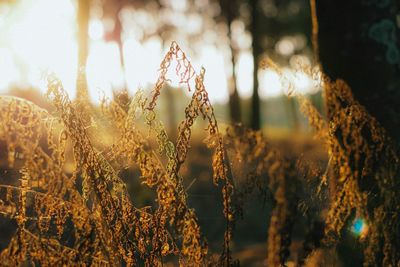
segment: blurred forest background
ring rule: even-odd
[[[270,127],[284,132],[295,131],[307,132],[307,125],[300,115],[295,98],[286,98],[287,92],[276,70],[259,67],[268,57],[283,67],[285,75],[291,76],[297,91],[306,94],[311,94],[316,104],[321,108],[320,88],[314,86],[312,79],[303,73],[296,73],[293,67],[300,62],[305,65],[314,65],[310,40],[311,30],[310,8],[307,0],[219,1],[208,0],[188,1],[139,1],[106,0],[70,1],[36,1],[22,0],[18,1],[2,1],[0,8],[0,28],[2,33],[0,37],[1,75],[0,90],[4,93],[8,90],[15,94],[24,94],[27,90],[38,89],[44,92],[43,73],[47,71],[54,72],[62,81],[71,97],[75,97],[78,74],[84,65],[87,73],[83,81],[88,83],[88,94],[92,101],[98,102],[102,94],[112,97],[112,91],[127,90],[132,93],[140,87],[148,90],[155,83],[160,62],[172,41],[176,41],[188,54],[197,68],[204,66],[207,72],[205,82],[211,100],[218,111],[218,117],[221,122],[241,122],[255,129]],[[168,112],[169,128],[174,129],[180,118],[178,110],[182,110],[185,96],[177,82],[172,81],[164,107]]]

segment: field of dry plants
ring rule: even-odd
[[[237,251],[236,226],[248,218],[246,201],[258,194],[270,211],[258,215],[268,231],[255,234],[262,237],[267,249],[254,256],[263,259],[264,266],[341,266],[333,248],[352,242],[357,244],[357,250],[365,266],[400,266],[400,235],[399,200],[400,187],[395,178],[399,171],[399,158],[384,130],[353,97],[350,88],[341,80],[331,81],[318,71],[303,69],[325,87],[326,114],[320,114],[305,96],[298,97],[301,107],[325,153],[318,159],[289,155],[283,146],[271,145],[261,131],[253,131],[240,125],[232,125],[222,128],[218,123],[203,82],[208,77],[204,68],[198,73],[175,41],[161,63],[157,83],[148,97],[142,90],[133,95],[123,91],[112,99],[104,99],[98,107],[90,103],[84,94],[71,102],[58,78],[49,74],[47,98],[55,108],[50,112],[28,101],[16,97],[0,96],[0,212],[2,249],[0,256],[2,266],[178,266],[236,266],[247,261],[240,258],[245,254]],[[173,68],[182,86],[191,92],[192,96],[184,111],[185,117],[178,127],[176,140],[171,140],[157,111],[158,100],[168,79],[169,68]],[[218,213],[224,221],[224,227],[216,233],[211,230],[214,226],[212,221],[199,221],[197,210],[191,206],[189,190],[196,174],[188,170],[187,157],[193,163],[206,162],[205,177],[212,178],[204,182],[219,191],[218,202],[204,209],[220,209]],[[140,200],[129,188],[135,179],[141,181],[135,192],[147,192],[146,200]],[[351,235],[349,228],[358,219],[364,224],[361,235]],[[217,246],[211,245],[203,231],[204,226],[218,240],[222,242]],[[195,135],[204,128],[206,136],[202,144]],[[280,68],[267,62],[266,67]]]

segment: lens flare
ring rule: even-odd
[[[355,219],[351,228],[351,232],[358,237],[362,238],[366,236],[368,232],[368,226],[364,219],[360,218],[356,218],[358,219]]]

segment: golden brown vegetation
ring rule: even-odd
[[[340,242],[341,234],[352,215],[359,218],[364,218],[369,226],[367,236],[363,237],[364,249],[364,266],[396,266],[400,265],[399,222],[398,218],[400,210],[397,196],[400,192],[399,184],[396,180],[399,176],[399,158],[395,149],[395,145],[387,135],[384,129],[354,98],[348,85],[342,80],[332,81],[322,75],[325,90],[327,117],[326,123],[322,117],[308,101],[303,99],[302,110],[307,116],[320,137],[324,137],[326,142],[330,159],[327,171],[329,176],[332,195],[327,216],[325,220],[324,246],[332,246]],[[326,182],[326,175],[322,180]]]
[[[232,229],[233,213],[231,206],[232,184],[228,176],[222,138],[203,82],[205,71],[196,76],[192,66],[177,44],[173,43],[161,65],[160,76],[150,99],[145,98],[142,92],[138,92],[126,107],[117,101],[104,100],[102,104],[103,115],[117,128],[118,142],[102,152],[96,148],[96,139],[102,139],[89,131],[99,115],[87,108],[88,103],[70,101],[59,80],[50,76],[48,80],[48,95],[58,112],[54,116],[21,99],[2,97],[2,124],[1,139],[7,145],[8,167],[14,167],[16,155],[22,155],[20,170],[20,185],[2,185],[4,198],[1,211],[18,221],[18,231],[7,249],[1,253],[9,264],[31,264],[38,263],[50,265],[57,263],[73,263],[118,265],[123,262],[128,265],[136,265],[139,259],[149,266],[159,265],[165,255],[176,254],[183,266],[207,264],[207,245],[201,234],[194,210],[188,207],[180,170],[188,152],[192,125],[200,114],[208,123],[208,146],[215,151],[212,160],[214,184],[223,183],[222,190],[225,216],[227,225],[223,252],[219,262],[223,265],[230,265],[232,260],[229,249]],[[180,125],[176,146],[169,139],[162,123],[158,120],[154,109],[172,59],[177,61],[176,74],[180,76],[182,83],[188,86],[191,79],[195,76],[195,90],[191,101],[185,110],[186,118]],[[126,167],[137,163],[141,172],[143,184],[155,189],[158,206],[155,211],[136,208],[130,199],[125,184],[120,178],[115,168]],[[150,132],[160,146],[157,154],[148,144],[147,138],[143,137],[136,124],[139,116],[144,116]],[[66,142],[70,142],[73,148],[74,168],[69,178],[64,172]],[[159,153],[165,153],[168,162],[164,165],[159,157]],[[72,238],[63,237],[63,232],[74,233]],[[43,139],[48,143],[44,146],[39,142]]]
[[[303,237],[303,247],[298,250],[297,263],[302,266],[316,248],[335,246],[353,212],[367,221],[370,226],[368,234],[365,238],[365,266],[396,266],[400,263],[398,183],[395,178],[399,171],[398,156],[384,130],[352,96],[350,90],[343,81],[330,82],[327,78],[322,78],[326,91],[327,119],[323,118],[306,98],[300,98],[302,109],[319,136],[325,140],[330,158],[326,171],[322,171],[311,162],[290,159],[269,144],[261,132],[255,132],[238,125],[229,126],[225,131],[220,131],[204,85],[205,69],[197,74],[187,57],[177,44],[173,43],[160,66],[160,75],[149,98],[140,90],[133,97],[123,92],[112,100],[104,99],[98,111],[83,99],[73,102],[68,98],[59,79],[48,76],[48,97],[56,109],[52,114],[25,100],[0,96],[0,144],[6,148],[4,161],[7,168],[18,170],[18,179],[3,179],[0,188],[0,212],[17,222],[17,229],[7,248],[0,253],[2,264],[15,266],[30,265],[56,266],[60,265],[129,266],[139,265],[158,266],[174,258],[183,266],[231,266],[239,264],[233,258],[231,250],[235,220],[244,216],[242,207],[248,196],[258,191],[265,197],[272,196],[273,208],[269,219],[266,215],[265,224],[269,223],[267,254],[268,266],[284,266],[290,258],[293,228],[298,221],[306,221],[308,234]],[[181,169],[189,153],[193,125],[199,116],[207,123],[205,144],[214,152],[211,161],[214,185],[220,184],[226,227],[222,251],[218,259],[209,252],[194,209],[189,206]],[[175,71],[181,82],[193,95],[185,110],[185,119],[180,123],[176,142],[171,141],[156,112],[157,100],[167,79],[167,73],[174,60],[176,64]],[[125,182],[120,178],[119,171],[136,165],[140,171],[142,184],[154,190],[157,206],[138,208],[129,196]],[[313,200],[329,199],[329,203],[317,207]],[[105,137],[110,135],[116,140],[111,146]],[[68,163],[67,156],[72,149],[73,163]],[[317,227],[325,224],[325,230],[318,234]],[[328,209],[327,215],[321,214],[324,208]],[[318,72],[318,78],[325,77]]]

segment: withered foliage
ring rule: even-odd
[[[289,258],[292,233],[294,223],[296,219],[299,200],[299,190],[301,183],[294,164],[290,160],[286,158],[278,151],[270,146],[263,135],[260,131],[253,131],[237,125],[232,127],[228,128],[226,136],[227,146],[232,155],[230,159],[232,165],[233,171],[237,177],[242,177],[243,181],[237,181],[237,190],[238,214],[242,214],[242,209],[245,199],[256,190],[263,196],[265,201],[268,200],[268,195],[272,194],[273,202],[273,208],[269,224],[268,233],[264,233],[268,238],[268,247],[267,258],[268,266],[283,266]],[[268,218],[266,217],[266,223],[268,223]]]
[[[399,156],[396,150],[396,146],[387,135],[385,129],[354,98],[348,85],[342,80],[333,81],[322,75],[322,80],[325,90],[327,117],[326,122],[308,100],[302,99],[302,110],[307,116],[320,137],[324,137],[326,142],[330,159],[327,171],[328,175],[330,190],[333,194],[325,221],[325,228],[323,242],[324,246],[332,246],[340,242],[341,234],[348,224],[352,215],[365,220],[368,227],[367,235],[363,236],[364,250],[364,266],[398,266],[400,262],[400,226],[399,222],[400,208],[398,196],[400,192],[399,180]]]
[[[399,159],[394,145],[383,128],[352,96],[350,88],[342,81],[339,80],[330,84],[326,89],[328,107],[330,144],[329,152],[332,156],[332,167],[336,177],[336,194],[327,218],[327,233],[337,234],[352,209],[355,209],[356,213],[367,221],[370,226],[366,242],[365,255],[365,265],[372,265],[395,266],[400,264],[400,223],[399,219],[400,205],[398,197],[400,191],[399,180]]]
[[[55,114],[51,114],[22,99],[1,97],[1,126],[0,139],[6,145],[7,167],[20,169],[19,184],[4,184],[0,186],[1,212],[17,221],[18,229],[9,245],[1,254],[4,263],[11,265],[40,264],[53,266],[57,264],[115,265],[125,264],[129,266],[143,263],[147,266],[162,265],[166,256],[175,255],[182,266],[194,266],[207,265],[210,261],[206,240],[202,236],[195,211],[187,205],[187,196],[180,171],[189,150],[193,123],[199,116],[206,120],[208,136],[206,143],[214,151],[212,156],[213,180],[215,184],[221,183],[224,208],[223,212],[227,224],[222,255],[217,264],[227,266],[233,265],[230,247],[234,216],[231,201],[233,186],[231,179],[227,174],[227,166],[223,140],[203,82],[205,70],[197,74],[186,56],[177,44],[173,42],[160,67],[160,76],[149,99],[140,91],[126,103],[117,98],[111,101],[104,99],[101,105],[102,116],[82,99],[72,102],[68,97],[60,81],[53,76],[48,77],[48,97],[56,108]],[[192,98],[185,110],[185,120],[181,122],[176,142],[170,141],[162,123],[157,117],[155,110],[157,100],[167,79],[167,73],[173,60],[176,65],[175,73],[191,92],[190,83],[194,81],[195,86]],[[155,190],[157,207],[154,211],[150,208],[136,208],[129,196],[125,184],[117,172],[134,164],[139,166],[142,183]],[[107,147],[96,133],[105,131],[98,126],[106,119],[118,138],[116,143]],[[68,143],[72,146],[74,165],[69,174],[65,171],[65,155]],[[141,115],[145,120],[149,133],[146,137],[138,126]],[[154,152],[149,142],[152,138],[158,143],[159,150]],[[160,158],[164,153],[168,161],[164,164]]]
[[[353,97],[349,88],[342,80],[332,82],[316,70],[303,69],[317,81],[321,81],[326,90],[327,116],[322,116],[305,97],[299,97],[302,111],[316,131],[318,138],[326,142],[329,160],[323,171],[315,163],[289,157],[269,144],[263,134],[238,125],[229,126],[224,132],[220,130],[204,84],[206,74],[203,68],[198,74],[181,48],[174,41],[160,65],[159,77],[149,97],[141,90],[131,97],[126,91],[118,94],[112,99],[103,99],[99,108],[92,105],[83,97],[71,102],[58,78],[49,75],[47,97],[55,106],[55,111],[50,113],[25,100],[4,96],[0,96],[0,147],[5,148],[0,154],[1,163],[4,168],[17,171],[17,179],[0,177],[0,213],[16,221],[16,230],[8,245],[0,254],[1,264],[8,266],[29,266],[33,265],[54,266],[67,265],[92,266],[161,266],[168,261],[184,266],[235,266],[239,263],[232,255],[235,220],[245,217],[244,204],[251,195],[258,193],[273,207],[269,216],[265,213],[265,224],[269,225],[265,238],[268,243],[267,266],[284,266],[291,260],[303,266],[307,257],[320,247],[331,247],[340,242],[340,236],[354,214],[366,220],[369,227],[367,235],[361,240],[365,245],[365,266],[396,266],[400,264],[399,201],[399,160],[391,140],[382,128]],[[189,204],[182,169],[189,155],[194,124],[199,117],[207,123],[205,144],[213,152],[210,162],[214,184],[220,187],[226,227],[221,255],[216,257],[210,252],[195,211]],[[182,86],[193,94],[184,111],[185,117],[179,125],[176,140],[170,140],[163,123],[157,116],[157,103],[172,67]],[[139,170],[141,184],[154,192],[154,206],[140,208],[133,202],[120,172],[134,166]],[[307,234],[294,237],[295,227],[301,223]],[[288,86],[288,91],[293,95],[294,89],[288,78],[282,77],[282,82]],[[304,244],[296,249],[291,246],[295,238]],[[266,64],[283,75],[278,66],[271,61]]]
[[[305,66],[298,62],[297,71],[305,73],[315,81],[316,85],[324,88],[326,108],[326,116],[322,115],[305,96],[298,96],[302,112],[307,118],[311,126],[315,129],[316,137],[325,142],[329,159],[326,170],[320,173],[320,185],[315,193],[321,196],[321,189],[325,189],[328,198],[327,213],[323,212],[318,216],[313,215],[315,219],[310,229],[310,236],[305,237],[303,255],[298,260],[299,264],[303,264],[306,257],[319,247],[333,247],[341,241],[341,234],[350,228],[352,218],[362,218],[368,227],[367,232],[359,239],[364,249],[364,266],[400,266],[400,225],[399,220],[400,208],[398,196],[400,192],[399,177],[400,179],[399,157],[396,145],[386,133],[385,129],[367,111],[359,102],[355,100],[349,87],[343,80],[332,81],[316,67]],[[288,79],[283,75],[278,66],[268,61],[267,65],[277,71],[280,75],[283,86],[288,86],[287,91],[291,94],[295,93],[293,85],[287,83]],[[283,224],[285,220],[280,220],[279,225]]]

